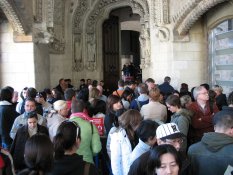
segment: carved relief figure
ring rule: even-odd
[[[145,62],[149,62],[150,58],[150,51],[151,53],[150,46],[150,35],[148,27],[147,29],[143,24],[142,29],[139,39],[141,47],[141,58],[145,60]]]
[[[88,54],[87,53],[88,57],[88,61],[91,62],[95,62],[96,58],[96,47],[94,34],[90,35],[89,34],[87,46],[87,50]]]
[[[81,38],[82,37],[78,36],[75,42],[75,46],[74,44],[75,48],[75,58],[77,61],[81,61],[82,59],[82,51]]]

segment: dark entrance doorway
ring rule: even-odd
[[[103,54],[104,74],[104,80],[106,88],[111,92],[117,89],[117,82],[120,78],[119,73],[120,72],[119,67],[120,56],[119,51],[119,18],[115,16],[110,16],[110,18],[103,23]]]
[[[122,8],[116,9],[111,12],[109,18],[103,24],[103,30],[102,28],[103,36],[103,65],[104,69],[103,72],[103,76],[106,88],[111,92],[117,89],[117,82],[120,78],[125,80],[125,78],[122,71],[124,64],[132,64],[135,68],[136,74],[133,75],[134,79],[141,79],[140,71],[140,48],[139,37],[141,28],[140,21],[140,16],[136,14],[133,14],[131,7],[124,7]]]
[[[128,65],[130,65],[130,72],[123,71],[123,75],[130,73],[130,77],[133,77],[133,80],[141,81],[142,76],[141,78],[140,59],[140,46],[139,39],[140,33],[136,31],[128,30],[122,30],[121,33],[121,55],[124,56],[125,59],[121,58],[122,62],[121,67],[123,68]],[[128,78],[124,77],[125,80],[128,80],[126,79]]]

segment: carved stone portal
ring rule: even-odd
[[[83,41],[86,43],[83,43],[79,46],[77,44],[73,50],[75,53],[74,55],[81,55],[86,59],[78,59],[74,57],[75,68],[74,70],[78,71],[82,71],[77,67],[83,67],[78,65],[78,63],[86,65],[84,67],[91,71],[96,70],[97,65],[97,50],[102,48],[97,45],[97,39],[96,34],[99,29],[95,27],[97,27],[97,21],[103,21],[103,19],[107,19],[109,14],[105,15],[104,16],[104,12],[109,11],[110,12],[111,7],[116,7],[118,8],[126,6],[130,6],[135,14],[139,14],[141,17],[140,22],[143,28],[144,28],[142,33],[140,37],[141,49],[142,55],[143,55],[141,67],[149,66],[150,60],[150,27],[148,22],[150,18],[150,11],[148,3],[146,0],[100,0],[95,3],[90,3],[86,0],[82,0],[78,2],[77,8],[74,12],[73,21],[73,25],[72,27],[74,35],[81,34],[85,34],[86,38]],[[88,12],[88,9],[92,9],[92,10]],[[77,47],[82,47],[80,48],[82,49],[77,49]],[[76,51],[79,50],[80,54]],[[75,44],[78,41],[74,41]],[[83,51],[87,51],[84,54]],[[84,24],[84,19],[86,20]]]
[[[150,32],[148,27],[147,29],[145,25],[143,25],[142,28],[141,33],[139,37],[139,39],[141,47],[141,63],[140,67],[143,69],[148,67],[150,63],[151,48],[150,43]]]

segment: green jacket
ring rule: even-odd
[[[81,141],[79,149],[77,150],[77,154],[82,155],[85,162],[94,163],[93,160],[93,156],[94,156],[101,151],[101,147],[102,148],[99,134],[97,129],[93,124],[93,129],[90,122],[82,119],[77,116],[74,116],[70,118],[71,121],[75,121],[80,127],[81,131]],[[93,134],[92,132],[93,131]]]

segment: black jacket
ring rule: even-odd
[[[26,142],[30,136],[29,137],[28,129],[28,125],[25,125],[20,128],[19,128],[17,132],[14,140],[12,144],[11,149],[10,151],[14,161],[15,169],[17,170],[21,170],[25,168],[26,168],[26,166],[24,160],[24,151]],[[37,129],[37,133],[45,134],[45,135],[49,136],[48,129],[46,127],[39,125],[37,125],[38,131]]]
[[[222,109],[223,106],[227,106],[228,104],[227,103],[227,99],[225,94],[220,94],[220,95],[216,97],[216,104],[219,110],[223,110]]]
[[[77,154],[73,154],[71,155],[65,155],[58,159],[55,159],[54,166],[54,167],[51,173],[53,175],[83,175],[84,173],[85,166],[85,162],[83,161],[83,157]],[[99,174],[95,171],[95,168],[93,164],[90,164],[89,175],[95,175]]]
[[[6,101],[1,101],[0,110],[0,133],[2,140],[2,142],[9,146],[9,148],[12,142],[12,139],[10,137],[10,132],[15,119],[19,114],[15,111],[15,107],[12,105],[5,105],[4,102]]]

